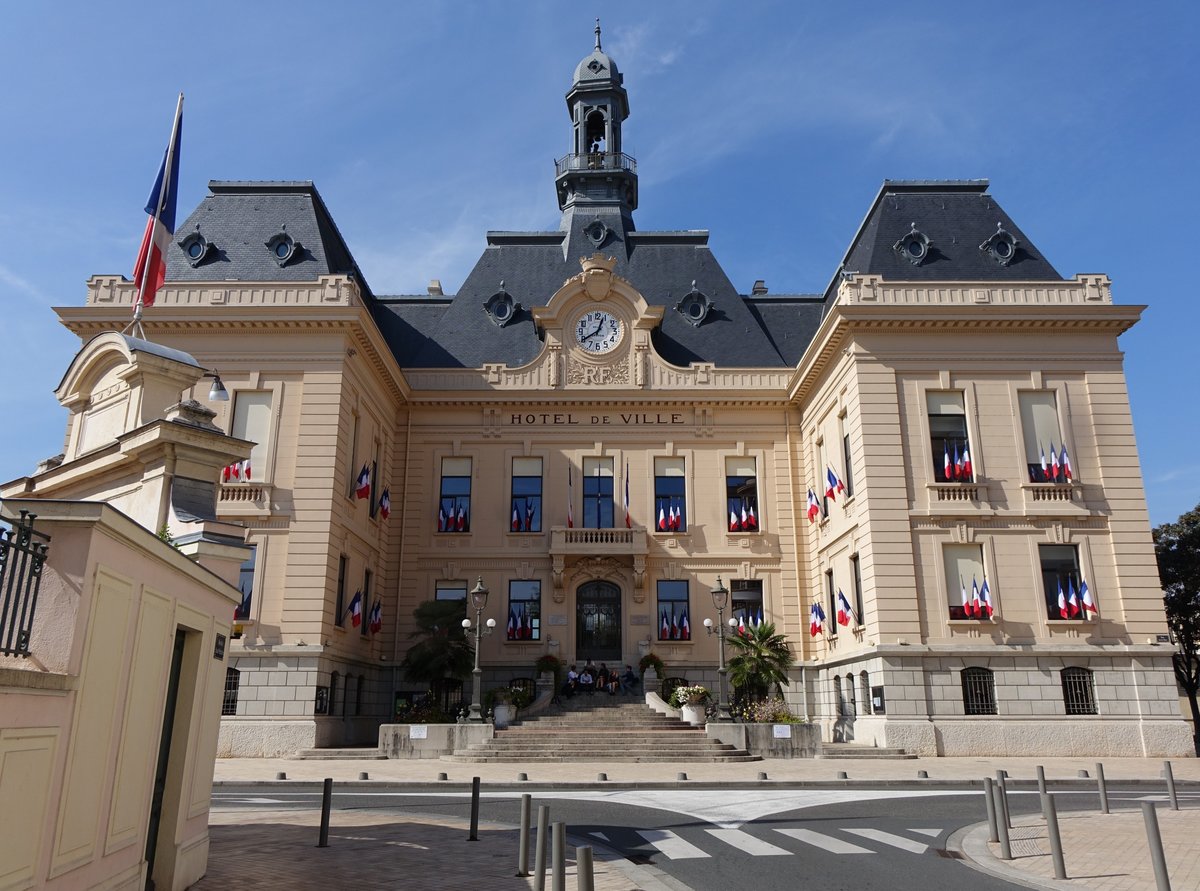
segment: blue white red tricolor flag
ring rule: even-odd
[[[379,503],[379,510],[381,517],[385,520],[389,519],[391,506],[390,497],[390,488],[385,488],[382,493]]]
[[[811,524],[816,521],[820,513],[820,507],[814,491],[810,488],[807,497],[807,516]]]
[[[1082,608],[1085,618],[1092,618],[1098,613],[1098,609],[1085,580],[1081,579],[1080,592],[1081,592]]]
[[[984,617],[991,618],[994,613],[994,606],[992,602],[991,594],[987,578],[985,576],[980,592],[980,599],[981,607]]]
[[[853,612],[848,600],[842,590],[839,588],[837,596],[837,607],[838,605],[837,619],[838,623],[844,626],[850,625],[853,616]]]
[[[166,253],[174,234],[178,191],[183,93],[179,95],[170,139],[145,208],[148,218],[134,271],[134,281],[136,286],[135,315],[141,308],[153,305],[157,291],[165,281]]]
[[[382,628],[383,620],[382,622],[381,602],[377,599],[370,612],[369,625],[369,629],[372,634],[378,633]]]
[[[368,465],[364,464],[357,478],[355,491],[357,499],[364,499],[369,497],[371,487],[370,474]]]
[[[348,610],[351,616],[353,626],[357,628],[362,624],[362,597],[361,590],[356,592],[349,605]]]
[[[825,614],[821,604],[817,601],[813,601],[810,610],[810,635],[814,637],[818,634],[823,632],[824,628]]]

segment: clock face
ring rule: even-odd
[[[580,347],[589,353],[598,354],[605,353],[615,348],[622,338],[623,328],[621,321],[607,311],[599,309],[592,309],[585,313],[576,324],[575,331],[576,340]]]

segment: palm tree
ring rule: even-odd
[[[445,601],[429,600],[418,605],[413,612],[417,627],[410,637],[421,639],[410,647],[400,666],[407,680],[428,684],[437,701],[442,703],[444,690],[451,679],[463,680],[470,676],[473,666],[473,654],[461,623],[466,614],[466,601]]]
[[[728,663],[728,675],[733,686],[743,698],[754,700],[767,699],[772,686],[787,681],[787,670],[794,664],[795,658],[784,635],[777,634],[773,623],[764,622],[755,627],[748,626],[743,635],[732,635],[727,638],[735,653]]]

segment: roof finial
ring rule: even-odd
[[[601,30],[599,17],[597,17],[595,31],[595,51],[599,52],[602,51],[601,44]]]

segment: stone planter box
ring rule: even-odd
[[[822,751],[820,726],[813,724],[746,724],[709,722],[706,726],[706,734],[708,738],[732,745],[764,758],[818,758]]]
[[[473,724],[428,724],[422,725],[396,724],[382,725],[379,729],[379,751],[389,759],[433,759],[493,738],[494,728],[491,723]]]

